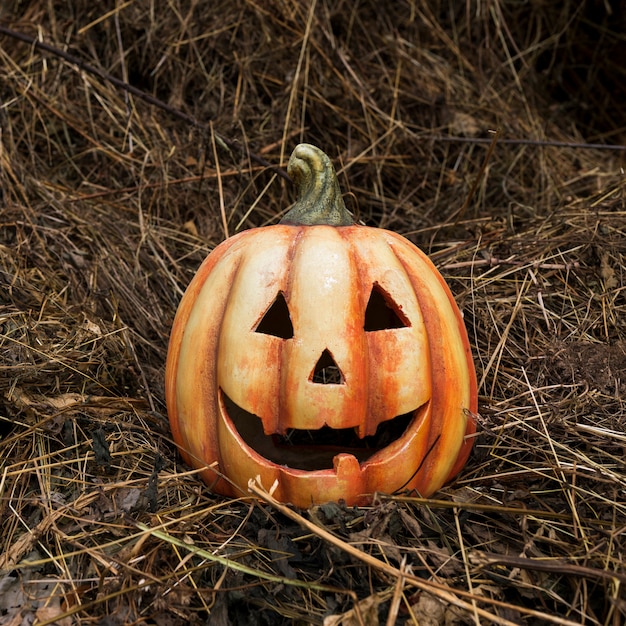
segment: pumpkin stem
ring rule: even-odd
[[[321,149],[309,144],[299,144],[293,151],[288,164],[287,172],[296,185],[298,197],[294,205],[282,219],[281,223],[300,225],[320,225],[343,226],[351,225],[355,222],[345,206],[333,164],[327,155]]]

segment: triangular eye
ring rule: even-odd
[[[328,349],[325,349],[319,359],[310,377],[310,382],[321,384],[346,384],[342,373]]]
[[[398,306],[393,300],[390,295],[383,290],[377,283],[374,283],[365,312],[364,329],[367,332],[389,329],[401,328],[411,326],[409,321]]]
[[[294,335],[293,326],[291,320],[288,307],[282,292],[279,292],[275,300],[265,313],[255,328],[255,332],[275,336],[284,339],[291,339]]]

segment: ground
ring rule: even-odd
[[[496,1],[376,3],[280,0],[202,3],[181,0],[104,3],[25,0],[0,7],[0,522],[0,622],[8,624],[476,624],[622,624],[626,617],[626,465],[626,275],[625,136],[623,42],[626,14],[620,3],[587,1],[574,6]],[[219,243],[240,230],[276,223],[295,200],[284,174],[290,151],[302,140],[322,147],[335,163],[347,206],[365,225],[395,230],[427,252],[447,281],[464,316],[479,381],[478,433],[468,464],[454,481],[426,500],[415,493],[376,496],[370,506],[354,508],[334,503],[303,510],[283,506],[261,491],[230,499],[213,494],[181,460],[171,439],[164,396],[164,367],[172,321],[182,294],[205,256]]]

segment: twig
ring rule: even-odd
[[[224,196],[219,159],[216,144],[216,134],[214,130],[212,122],[210,122],[212,151],[215,163],[215,166],[218,189],[220,212],[222,220],[222,224],[224,231],[224,236],[227,240],[229,236],[228,229],[228,220],[226,216]]]
[[[551,147],[600,150],[626,151],[626,145],[605,144],[548,140],[517,139],[512,138],[510,139],[499,139],[498,143],[505,145],[524,145],[540,147]],[[493,138],[484,138],[453,136],[438,136],[421,136],[425,139],[435,142],[468,143],[475,144],[492,144]]]
[[[482,266],[493,267],[503,265],[526,267],[532,267],[540,269],[568,270],[578,269],[580,266],[579,262],[575,261],[568,263],[545,263],[540,261],[532,262],[516,261],[511,258],[507,259],[502,259],[490,256],[488,259],[476,259],[469,261],[464,261],[445,264],[442,267],[446,269],[458,269],[468,267],[484,267]]]
[[[16,31],[0,25],[0,33],[29,44],[38,49],[56,56],[86,72],[96,76],[122,90],[133,95],[154,106],[161,109],[199,129],[209,132],[209,125],[202,123],[194,117],[170,105],[156,97],[122,80],[95,66],[90,64],[59,48],[24,33]],[[248,152],[250,159],[261,165],[270,169],[286,180],[291,181],[285,170],[271,163],[261,156],[253,152]],[[239,142],[217,133],[215,133],[216,140],[231,150],[242,151],[243,149]]]
[[[542,559],[522,557],[512,555],[475,552],[472,555],[472,561],[477,564],[481,565],[494,564],[499,564],[527,570],[554,572],[579,577],[618,581],[623,584],[626,583],[626,574],[577,565],[568,563],[560,559]]]
[[[491,157],[492,156],[501,133],[501,129],[497,129],[494,134],[484,159],[471,187],[463,205],[458,210],[455,215],[453,214],[450,219],[455,226],[457,224],[464,214],[473,198],[482,179],[487,166]]]

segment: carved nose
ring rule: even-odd
[[[340,369],[329,350],[325,349],[318,360],[313,370],[309,379],[311,382],[319,384],[346,384],[342,373]]]

